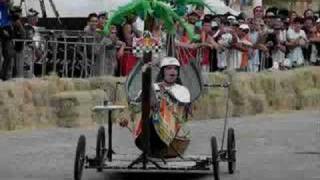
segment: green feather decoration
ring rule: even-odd
[[[175,33],[176,28],[175,27],[175,22],[179,22],[179,23],[187,32],[189,37],[193,39],[197,38],[194,33],[190,25],[181,17],[180,13],[177,13],[175,8],[171,7],[168,0],[136,0],[126,5],[119,7],[117,11],[112,15],[105,25],[102,34],[108,34],[110,29],[111,25],[120,25],[125,22],[127,17],[130,15],[139,15],[143,20],[148,15],[155,18],[163,21],[166,32],[171,34]],[[178,0],[173,3],[178,3],[174,6],[180,5],[178,6],[184,6],[189,4],[196,5],[201,5],[208,6],[201,0]]]
[[[124,6],[119,7],[117,11],[114,13],[112,15],[107,22],[104,27],[103,32],[104,34],[108,34],[110,29],[111,25],[120,25],[125,22],[127,17],[130,15],[136,15],[139,13],[143,13],[143,15],[146,15],[147,12],[150,7],[149,0],[136,0]]]
[[[189,24],[174,11],[173,12],[172,8],[163,2],[159,1],[157,1],[156,3],[155,1],[157,11],[161,11],[164,13],[160,13],[161,15],[160,20],[161,18],[164,22],[164,25],[167,32],[167,33],[172,34],[176,32],[175,23],[175,21],[179,22],[179,23],[186,31],[189,37],[194,40],[198,39],[198,38],[194,33],[193,29],[190,24]]]
[[[159,0],[167,3],[170,3],[177,7],[182,6],[190,5],[197,6],[202,6],[208,8],[210,12],[214,13],[215,15],[215,11],[208,5],[202,0]]]

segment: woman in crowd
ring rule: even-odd
[[[133,32],[132,25],[128,23],[127,23],[123,25],[122,30],[122,39],[121,39],[126,45],[126,47],[123,53],[119,55],[120,61],[120,75],[123,76],[127,76],[133,68],[135,65],[137,61],[137,58],[132,52],[133,39],[136,37],[135,33]]]

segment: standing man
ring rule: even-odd
[[[2,53],[3,59],[2,66],[0,74],[0,78],[3,80],[8,80],[11,76],[11,74],[10,69],[11,71],[12,57],[13,54],[12,49],[13,45],[12,43],[12,39],[11,34],[12,36],[12,30],[10,12],[10,8],[12,4],[10,0],[0,0],[0,36],[2,49]]]
[[[17,6],[13,6],[12,10],[11,8],[12,27],[13,31],[12,36],[13,39],[24,39],[26,38],[26,34],[24,26],[21,19],[22,11],[22,9],[21,8]],[[13,77],[23,77],[24,75],[24,70],[23,70],[25,59],[24,61],[23,53],[24,43],[22,42],[16,42],[18,41],[14,42],[14,58],[15,60],[13,64]]]

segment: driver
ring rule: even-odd
[[[151,152],[153,155],[157,155],[161,154],[162,157],[173,157],[183,153],[189,143],[190,137],[190,132],[185,125],[187,124],[190,105],[190,92],[185,86],[181,85],[181,81],[179,77],[180,65],[179,61],[173,57],[164,57],[160,63],[160,71],[156,83],[153,84],[153,89],[155,93],[155,105],[152,106],[151,113],[151,132],[150,136]],[[133,127],[129,128],[129,121],[125,118],[121,118],[119,123],[121,127],[126,127],[132,130],[136,141],[136,145],[140,148],[141,143],[139,139],[142,131],[142,122],[138,119]],[[184,142],[184,147],[176,147],[177,140]],[[135,100],[139,103],[139,97]],[[130,119],[134,121],[135,117]],[[138,114],[135,110],[134,114]],[[139,108],[131,108],[133,109],[140,109]]]

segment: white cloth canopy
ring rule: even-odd
[[[108,11],[108,12],[116,10],[120,6],[124,5],[133,0],[74,0],[53,0],[54,4],[55,4],[56,8],[60,15],[60,17],[86,17],[90,13],[95,12],[97,13],[103,11]],[[232,14],[237,15],[240,13],[227,6],[220,0],[205,0],[212,8],[217,14],[223,14],[229,12]],[[41,10],[39,0],[25,0],[25,5],[24,3],[22,7],[23,11],[23,15],[26,15],[25,10],[32,8],[36,10],[41,14]],[[48,17],[55,17],[52,9],[50,5],[49,0],[44,0],[47,14]],[[21,0],[14,0],[14,5],[19,5]]]
[[[227,6],[220,0],[205,0],[205,1],[212,9],[212,10],[216,12],[216,14],[224,14],[228,12],[229,12],[234,15],[239,15],[240,12],[238,12]],[[208,12],[207,10],[206,12]]]

